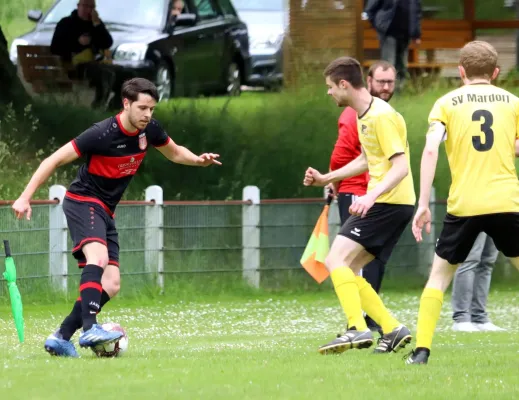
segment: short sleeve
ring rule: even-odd
[[[429,115],[428,123],[430,124],[433,122],[439,121],[445,125],[447,125],[447,118],[445,110],[443,103],[443,99],[438,99],[435,103]]]
[[[150,143],[155,147],[161,147],[167,145],[171,139],[165,131],[161,126],[156,120],[152,120],[148,126],[147,132],[147,136]]]
[[[107,136],[108,132],[103,132],[102,127],[98,124],[94,124],[89,128],[82,133],[71,141],[72,145],[73,145],[76,152],[80,157],[84,155],[97,153],[102,152],[105,146]]]
[[[519,139],[519,101],[516,100],[516,139]]]
[[[405,132],[399,132],[399,127],[405,129],[405,125],[400,124],[398,120],[399,114],[395,112],[385,113],[381,115],[377,118],[376,129],[376,135],[384,155],[389,161],[394,155],[405,153],[406,142],[402,139],[405,135]]]

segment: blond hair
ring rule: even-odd
[[[498,54],[494,47],[486,41],[472,41],[468,43],[461,49],[459,63],[464,69],[468,79],[481,78],[491,79],[497,66]]]

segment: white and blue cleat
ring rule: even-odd
[[[44,347],[47,352],[53,356],[70,357],[76,358],[79,357],[74,345],[71,341],[64,340],[58,333],[54,333],[47,338],[45,342]]]
[[[117,331],[107,331],[97,324],[94,324],[91,329],[87,331],[82,333],[79,338],[79,345],[82,347],[94,347],[101,344],[105,344],[115,342],[123,336],[123,332]]]

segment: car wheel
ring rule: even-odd
[[[161,62],[157,68],[156,77],[156,85],[159,96],[159,101],[166,100],[170,99],[172,97],[173,79],[171,72],[171,69],[167,63]]]
[[[229,64],[227,72],[226,90],[226,94],[230,96],[239,96],[241,93],[241,71],[238,64],[234,61]]]

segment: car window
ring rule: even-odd
[[[167,10],[167,0],[125,0],[125,6],[121,7],[119,1],[113,0],[96,0],[96,8],[100,17],[105,23],[113,23],[134,26],[160,28],[165,18]],[[42,22],[45,24],[54,24],[58,22],[63,18],[70,15],[73,11],[77,9],[78,0],[60,0],[45,17]]]
[[[182,6],[182,10],[181,13],[184,14],[188,13],[192,13],[192,11],[190,9],[190,5],[187,4],[185,0],[181,2]],[[168,0],[169,2],[169,6],[168,8],[170,14],[173,8],[177,0]]]
[[[233,4],[235,9],[239,11],[284,11],[284,0],[233,0]]]
[[[224,15],[227,15],[236,16],[236,13],[230,1],[231,0],[218,0],[218,2],[222,11],[223,11]]]
[[[200,18],[200,19],[205,20],[214,18],[218,17],[218,13],[214,6],[213,2],[210,0],[194,0],[195,5],[198,10],[198,14]]]

